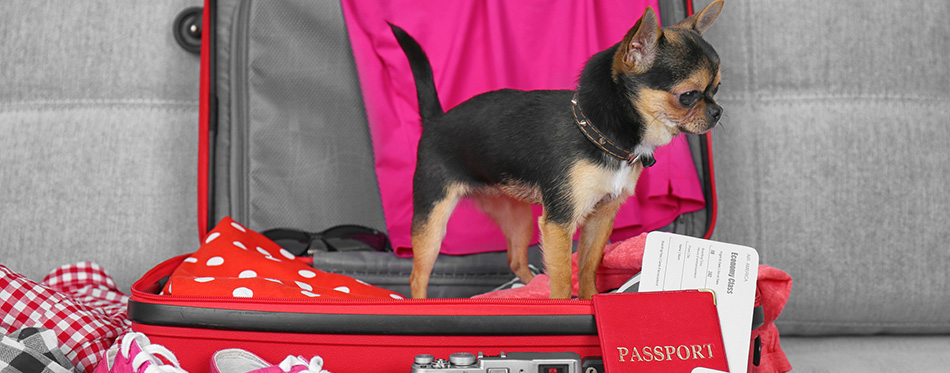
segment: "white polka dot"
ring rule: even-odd
[[[305,291],[301,291],[301,293],[309,297],[319,297],[322,295],[314,293],[313,293],[309,291],[303,290]]]
[[[282,285],[282,281],[278,279],[268,278],[264,278],[265,280],[277,283],[281,283]]]
[[[390,294],[390,297],[394,299],[406,299],[402,296],[397,294]]]
[[[208,266],[218,266],[223,264],[225,259],[219,256],[216,256],[211,258],[206,262],[207,267]]]
[[[310,270],[302,269],[304,270],[299,270],[298,273],[301,277],[308,278],[312,278],[316,277],[316,273]]]
[[[281,262],[281,260],[272,256],[266,256],[265,259],[271,260],[277,262]]]
[[[271,256],[271,254],[266,250],[260,247],[257,247],[256,250],[261,254],[267,256]]]
[[[205,241],[206,244],[209,243],[221,235],[219,234],[221,233],[215,232],[207,236],[206,240]]]
[[[204,283],[212,281],[216,278],[213,277],[196,277],[198,278],[194,278],[194,280],[195,282]]]
[[[342,286],[334,288],[334,290],[345,293],[350,293],[350,289],[346,286]]]
[[[246,229],[242,226],[239,224],[235,222],[231,222],[231,226],[238,230],[242,232],[246,232]]]
[[[257,273],[255,271],[251,270],[246,270],[241,272],[238,276],[238,278],[253,278],[257,277]]]
[[[356,279],[357,282],[364,285],[373,286],[371,285],[370,284],[358,279]]]
[[[286,258],[290,260],[296,259],[295,258],[295,256],[291,253],[285,249],[281,248],[280,250],[280,254]]]
[[[313,289],[314,288],[310,285],[309,284],[298,281],[295,281],[296,285],[302,289],[309,291],[312,291]]]
[[[168,286],[168,292],[169,294],[172,293],[172,286],[171,282]],[[164,292],[161,294],[159,295],[164,295]]]
[[[198,259],[193,257],[189,257],[185,259],[184,262],[189,263],[197,263],[198,261]]]
[[[241,242],[237,241],[235,241],[234,240],[233,245],[242,249],[247,250],[246,246]]]
[[[251,289],[244,287],[240,287],[233,290],[232,295],[235,297],[239,297],[248,298],[253,297],[253,292]]]

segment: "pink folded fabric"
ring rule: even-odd
[[[443,107],[447,110],[478,93],[505,88],[525,89],[575,89],[581,68],[590,56],[619,42],[640,17],[646,6],[657,8],[657,0],[525,0],[521,1],[443,0],[343,0],[342,4],[366,106],[383,206],[389,235],[398,256],[411,256],[410,224],[412,216],[411,181],[415,166],[416,148],[421,131],[414,83],[407,60],[392,34],[387,22],[398,25],[419,41],[432,63],[436,85]],[[635,193],[617,215],[613,240],[618,240],[665,226],[680,214],[701,209],[705,204],[693,161],[684,137],[677,137],[671,144],[656,150],[657,164],[642,174]],[[449,254],[465,254],[506,249],[505,240],[499,229],[468,200],[461,200],[449,222],[441,252]]]
[[[760,302],[763,308],[766,323],[758,329],[761,340],[761,356],[760,363],[755,372],[768,373],[777,373],[790,371],[792,367],[780,344],[779,332],[774,322],[779,317],[789,298],[793,282],[791,276],[781,270],[765,265],[760,265],[758,270],[757,289],[760,295]]]
[[[605,247],[602,262],[597,273],[597,285],[598,291],[603,292],[618,288],[633,276],[640,272],[647,233],[644,233],[617,243],[610,244]],[[535,277],[530,283],[518,288],[501,290],[474,296],[473,298],[549,298],[548,275],[541,274]],[[572,288],[573,296],[577,296],[578,291],[577,270],[577,253],[572,255]]]

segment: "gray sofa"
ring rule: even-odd
[[[717,48],[723,61],[723,84],[719,99],[727,112],[722,125],[713,132],[719,211],[714,239],[758,248],[763,263],[785,270],[795,279],[791,299],[777,323],[785,350],[796,372],[950,372],[950,187],[950,2],[730,0],[707,37]],[[134,2],[106,1],[60,2],[35,0],[3,3],[0,27],[0,263],[37,280],[58,265],[89,259],[103,265],[125,291],[146,270],[168,257],[195,250],[198,239],[196,209],[198,86],[198,58],[176,46],[171,31],[173,18],[185,7],[201,4],[198,0]]]
[[[791,298],[777,325],[783,334],[783,345],[795,370],[807,372],[820,371],[950,371],[950,249],[950,194],[947,187],[950,175],[950,25],[940,20],[950,15],[950,3],[943,1],[886,2],[882,1],[730,1],[707,37],[718,49],[724,65],[720,103],[727,108],[723,125],[713,135],[720,205],[715,239],[746,244],[759,250],[763,262],[787,271],[795,280]]]

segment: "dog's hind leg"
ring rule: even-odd
[[[414,197],[414,212],[412,224],[412,235],[413,265],[410,277],[411,298],[426,298],[429,279],[440,250],[442,241],[446,233],[447,223],[462,193],[462,187],[450,187],[445,190],[444,194],[430,202],[418,197]]]
[[[527,251],[534,233],[534,228],[530,204],[505,196],[495,196],[489,197],[481,196],[474,199],[479,207],[500,227],[506,238],[508,251],[507,252],[508,264],[513,273],[525,284],[529,283],[534,277],[528,266],[528,258]]]

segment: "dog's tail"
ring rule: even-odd
[[[389,24],[393,33],[408,59],[415,82],[419,107],[419,110],[423,125],[443,115],[444,112],[440,103],[435,86],[431,65],[425,53],[419,44],[404,30],[390,23]]]

